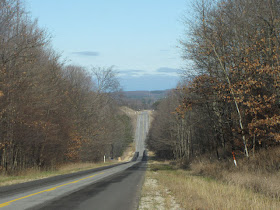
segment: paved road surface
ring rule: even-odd
[[[138,160],[140,160],[145,149],[145,142],[146,136],[148,132],[149,126],[149,115],[147,111],[143,111],[138,114],[137,123],[136,133],[135,135],[136,151],[140,152],[139,153],[139,157]]]
[[[147,112],[143,111],[138,114],[137,127],[135,136],[136,152],[139,152],[139,156],[136,161],[129,162],[118,166],[103,170],[94,172],[93,173],[70,179],[69,178],[55,183],[49,184],[44,183],[40,186],[26,187],[26,190],[19,187],[17,191],[15,185],[11,191],[5,191],[5,194],[0,192],[0,210],[9,209],[13,210],[22,209],[85,209],[98,209],[102,210],[119,209],[137,209],[138,201],[146,167],[146,162],[142,161],[145,148],[144,140],[148,131],[149,122],[148,124],[149,117]]]

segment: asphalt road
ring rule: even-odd
[[[149,116],[147,112],[143,111],[138,113],[137,127],[135,136],[136,150],[137,154],[139,154],[136,160],[109,168],[97,170],[77,176],[71,176],[64,179],[58,177],[56,181],[49,182],[40,181],[35,185],[26,183],[23,188],[20,184],[6,188],[0,189],[0,210],[9,209],[13,210],[22,209],[83,209],[94,209],[101,210],[120,209],[124,210],[129,209],[137,209],[140,194],[146,168],[146,158],[143,154],[145,150],[145,140],[149,124]]]
[[[139,156],[138,160],[141,160],[143,153],[145,149],[145,140],[148,132],[149,126],[149,115],[147,111],[143,111],[138,114],[137,123],[136,133],[135,135],[136,151],[139,152]]]

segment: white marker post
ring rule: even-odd
[[[237,161],[236,160],[234,150],[232,153],[235,166],[237,167]]]
[[[104,164],[106,162],[106,158],[104,154]]]

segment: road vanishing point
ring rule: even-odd
[[[137,209],[140,197],[141,189],[144,179],[146,168],[146,160],[145,141],[149,126],[149,115],[147,111],[142,111],[138,113],[135,137],[136,152],[132,160],[128,162],[75,173],[57,176],[39,180],[18,184],[2,187],[0,189],[0,210],[17,210],[28,209],[45,210],[50,209],[54,210],[58,209],[67,210],[73,209],[84,210],[90,209],[103,210],[111,210],[115,209],[126,210]]]

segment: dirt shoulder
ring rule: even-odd
[[[161,182],[159,178],[160,174],[156,171],[152,171],[151,172],[150,167],[146,173],[144,184],[142,188],[142,191],[141,198],[139,206],[139,210],[162,209],[174,210],[178,210],[182,209],[180,205],[177,203],[175,198],[173,194],[168,188],[167,186],[162,183]]]

